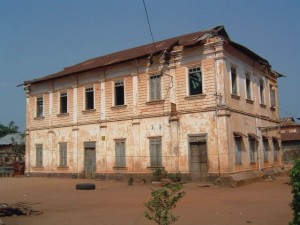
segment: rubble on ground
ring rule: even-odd
[[[36,210],[32,209],[29,205],[28,207],[28,203],[19,202],[19,203],[8,205],[10,204],[4,203],[0,203],[0,217],[12,216],[31,215],[39,215],[43,213],[43,212]]]

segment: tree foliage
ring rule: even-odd
[[[12,138],[12,147],[11,149],[14,156],[18,157],[18,159],[23,159],[23,158],[25,155],[25,148],[24,141],[25,135],[24,133],[20,133],[21,139],[19,143],[17,142]]]
[[[0,137],[6,136],[8,134],[13,133],[17,133],[18,131],[18,126],[14,124],[16,123],[13,121],[12,121],[6,126],[1,123],[0,124]]]
[[[176,183],[172,184],[169,184],[161,188],[156,190],[152,190],[151,195],[152,197],[145,205],[148,210],[148,211],[145,212],[145,216],[147,219],[155,221],[158,225],[168,225],[173,223],[177,221],[179,217],[175,217],[172,213],[172,209],[176,207],[177,202],[182,198],[184,197],[185,193],[184,191],[181,191],[182,187],[182,184]]]
[[[300,161],[298,160],[296,160],[293,167],[290,172],[290,176],[291,180],[290,185],[291,183],[292,189],[293,199],[290,205],[293,211],[293,222],[289,224],[294,225],[300,225]]]

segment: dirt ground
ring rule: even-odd
[[[108,181],[84,180],[53,178],[44,178],[22,177],[20,178],[0,178],[0,202],[11,204],[19,202],[24,202],[30,204],[34,209],[43,211],[43,215],[38,215],[14,217],[1,217],[2,221],[7,225],[129,225],[145,225],[156,224],[144,218],[145,206],[142,204],[150,199],[150,190],[154,187],[150,184],[141,185],[136,183],[130,187],[126,182]],[[191,225],[240,225],[244,224],[263,225],[287,225],[292,218],[292,213],[289,206],[292,198],[290,186],[287,184],[289,179],[287,176],[280,176],[271,182],[269,181],[259,182],[236,188],[222,187],[200,187],[195,184],[185,184],[184,188],[186,195],[178,204],[174,212],[180,219],[174,224]],[[96,184],[96,190],[75,190],[76,183],[85,183],[91,182]]]

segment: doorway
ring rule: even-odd
[[[93,175],[96,171],[96,149],[95,151],[96,143],[94,142],[85,142],[84,145],[84,167],[85,177],[88,178],[93,178]]]
[[[206,137],[197,136],[195,137],[190,137],[189,144],[190,153],[189,156],[189,163],[191,179],[195,181],[206,180],[207,176],[208,169],[207,150]]]

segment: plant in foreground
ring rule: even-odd
[[[151,195],[152,197],[145,205],[148,210],[145,212],[145,216],[147,219],[155,221],[158,225],[168,225],[173,223],[177,221],[179,217],[175,217],[172,213],[172,209],[176,207],[176,203],[185,195],[185,192],[181,190],[182,188],[182,184],[176,183],[174,184],[169,184],[161,188],[156,190],[152,190]]]
[[[292,201],[290,204],[291,207],[293,211],[293,221],[289,224],[292,225],[300,225],[300,161],[298,160],[296,160],[293,167],[290,172],[290,176],[291,180],[290,179],[290,184],[292,187],[293,200]]]

